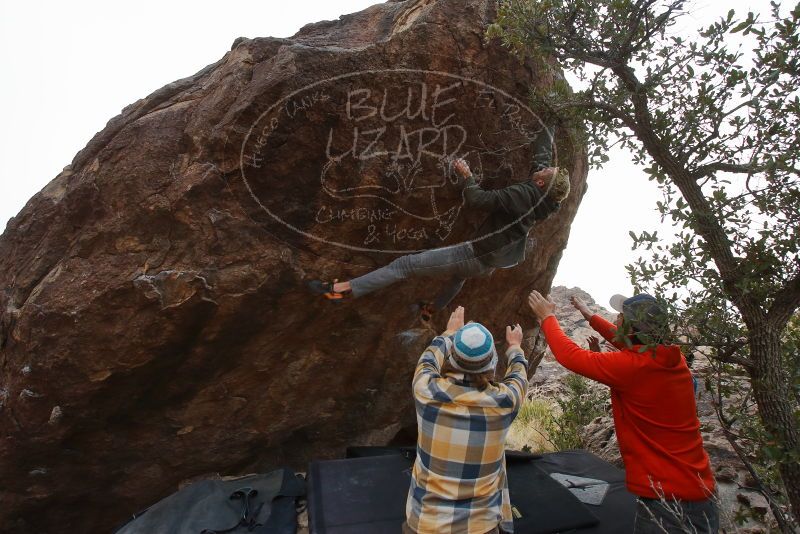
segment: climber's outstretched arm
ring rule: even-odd
[[[532,162],[531,169],[531,173],[553,166],[554,127],[543,126],[538,133],[531,146],[531,156]]]

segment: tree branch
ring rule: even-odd
[[[782,328],[786,323],[794,312],[800,307],[800,272],[798,272],[782,289],[778,294],[768,312],[768,319],[772,324]]]
[[[738,283],[741,277],[739,263],[733,254],[731,241],[725,230],[717,219],[708,201],[694,177],[671,153],[653,129],[648,97],[632,68],[626,65],[612,69],[630,95],[634,110],[635,124],[632,129],[654,161],[660,165],[672,178],[674,184],[678,187],[696,218],[696,231],[705,240],[709,253],[717,267],[726,292],[739,309],[746,324],[750,327],[759,319],[763,319],[765,314],[763,309],[754,297],[744,292]]]
[[[752,369],[752,362],[742,357],[734,354],[747,343],[742,342],[730,346],[722,350],[718,350],[717,355],[711,355],[710,357],[722,362],[736,364],[748,369]]]
[[[567,101],[562,105],[558,106],[551,106],[553,111],[557,113],[564,110],[596,110],[604,112],[610,116],[621,121],[626,127],[631,128],[635,123],[632,118],[615,107],[587,97],[586,99]]]
[[[715,174],[717,172],[726,172],[740,174],[752,174],[766,170],[766,166],[762,166],[747,164],[737,164],[721,162],[713,162],[715,163],[706,164],[699,167],[693,172],[691,173],[692,177],[696,180]]]
[[[620,57],[624,59],[629,57],[633,49],[632,43],[636,33],[640,27],[642,22],[647,22],[646,18],[642,16],[645,10],[649,8],[656,0],[639,0],[633,8],[633,10],[628,18],[628,31],[625,36],[620,41]]]
[[[746,340],[723,344],[716,344],[705,342],[698,340],[690,343],[675,343],[676,345],[698,347],[709,347],[717,350],[717,354],[708,354],[703,351],[702,354],[711,359],[721,362],[739,365],[747,369],[752,368],[752,362],[741,356],[734,354],[748,343]]]

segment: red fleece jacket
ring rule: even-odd
[[[651,498],[659,497],[655,489],[666,497],[694,501],[707,499],[715,489],[715,484],[700,433],[691,374],[679,347],[672,345],[658,345],[654,352],[637,352],[640,346],[626,348],[615,343],[619,351],[598,353],[582,349],[565,335],[555,317],[551,316],[542,321],[542,330],[553,353],[560,364],[574,372],[609,386],[611,391],[612,410],[620,450],[625,467],[627,488],[636,495]],[[614,343],[615,325],[594,314],[589,324],[607,340]]]

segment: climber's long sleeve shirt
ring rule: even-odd
[[[435,338],[419,359],[413,381],[413,388],[419,432],[417,451],[406,508],[407,523],[418,534],[484,534],[499,525],[507,532],[514,531],[506,474],[504,447],[507,432],[525,398],[527,387],[527,361],[519,347],[511,347],[507,352],[507,370],[502,382],[481,391],[467,381],[441,375],[442,365],[452,347],[451,337],[446,333]]]
[[[501,189],[485,190],[471,177],[466,180],[464,191],[465,203],[467,207],[488,212],[488,215],[472,236],[472,244],[476,257],[486,265],[503,268],[515,265],[524,260],[528,234],[533,225],[558,210],[559,204],[551,199],[546,192],[529,180],[514,184]]]

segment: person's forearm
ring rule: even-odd
[[[415,373],[414,382],[419,377],[423,375],[439,375],[447,352],[447,343],[443,336],[437,336],[432,340],[430,345],[423,353],[418,361]]]
[[[464,196],[465,200],[468,206],[478,209],[488,211],[497,209],[500,205],[499,200],[498,191],[487,191],[482,189],[476,182],[472,175],[465,181]]]
[[[507,371],[510,366],[516,361],[520,361],[525,365],[527,365],[527,360],[523,351],[520,345],[512,345],[507,348],[505,353],[507,365]]]
[[[552,164],[553,158],[553,144],[554,126],[550,127],[544,126],[537,135],[532,145],[532,152],[533,166],[534,170],[538,171],[548,167]]]
[[[629,358],[619,352],[596,353],[581,348],[565,334],[558,323],[557,319],[553,318],[543,323],[541,328],[549,347],[557,361],[566,368],[583,376],[613,387],[618,387],[625,383],[631,369]]]
[[[595,314],[592,312],[587,308],[583,310],[581,310],[581,313],[586,321],[590,321],[591,319]]]
[[[557,319],[553,317],[554,318],[546,322],[542,320],[541,329],[547,343],[557,361],[563,366],[571,371],[589,378],[596,379],[593,372],[594,370],[591,365],[592,360],[587,357],[588,351],[580,347],[569,338],[563,331],[558,323]]]
[[[616,333],[617,329],[616,326],[611,323],[598,314],[594,314],[589,319],[590,326],[604,338],[618,348],[624,348],[624,344],[620,344],[616,339]]]
[[[512,345],[506,351],[507,364],[506,368],[506,372],[502,382],[514,392],[514,402],[517,407],[524,401],[526,394],[528,385],[527,376],[528,363],[522,350],[519,345]]]

